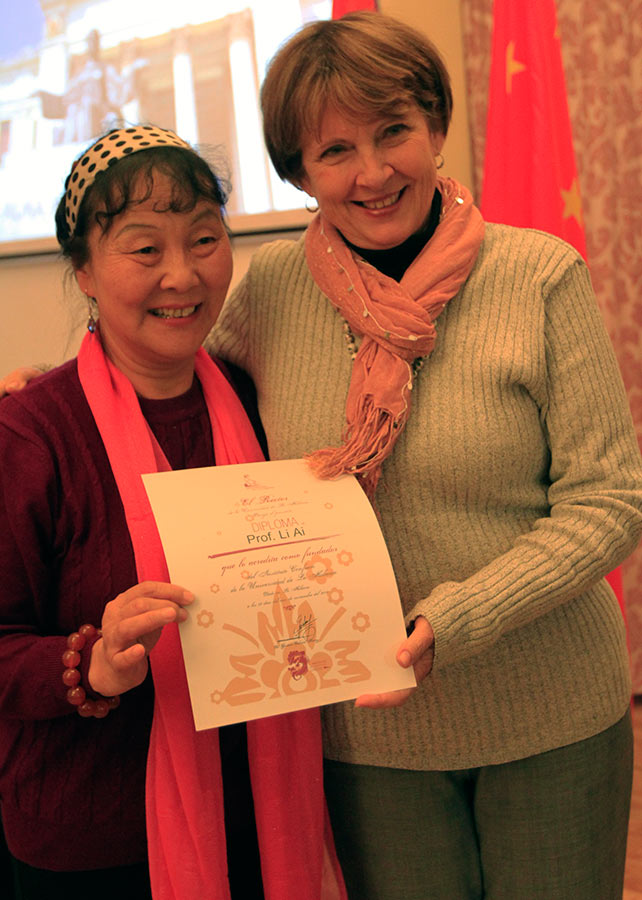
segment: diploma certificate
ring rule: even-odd
[[[343,476],[333,481],[316,479],[303,460],[297,459],[155,473],[143,476],[165,552],[171,581],[195,593],[195,602],[188,608],[188,620],[179,627],[196,730],[352,699],[362,694],[408,688],[415,684],[414,672],[400,668],[394,655],[406,635],[398,591],[389,556],[374,511],[354,476]]]

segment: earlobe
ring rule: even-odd
[[[311,192],[310,185],[308,178],[304,174],[304,176],[300,178],[296,186],[302,191],[309,195],[309,196],[314,197],[313,193]]]
[[[89,296],[93,295],[90,289],[90,277],[85,268],[75,269],[74,273],[77,283],[80,289],[85,295]]]
[[[445,136],[440,132],[432,132],[430,136],[433,149],[435,155],[441,153],[445,140]]]

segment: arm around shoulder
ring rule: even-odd
[[[0,379],[0,398],[7,394],[16,392],[22,389],[33,379],[44,372],[49,370],[51,367],[43,364],[42,366],[29,366],[19,367],[6,375]]]

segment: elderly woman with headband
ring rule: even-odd
[[[631,780],[630,683],[623,616],[604,576],[634,549],[642,527],[642,464],[618,369],[598,311],[586,267],[571,247],[546,234],[484,223],[466,187],[438,172],[453,105],[448,74],[434,46],[416,31],[382,15],[364,13],[307,25],[276,54],[261,88],[265,139],[278,174],[316,198],[319,209],[301,240],[265,244],[223,310],[211,347],[254,377],[271,459],[305,456],[323,477],[356,472],[376,508],[395,569],[410,635],[397,654],[400,665],[414,664],[419,684],[414,693],[368,697],[323,709],[327,798],[349,896],[355,900],[532,900],[613,900],[621,896]]]
[[[246,378],[212,361],[199,346],[219,315],[232,272],[231,250],[223,219],[225,195],[220,179],[184,141],[164,129],[147,126],[111,131],[75,162],[56,215],[58,242],[90,304],[88,331],[78,356],[0,404],[0,749],[0,795],[7,842],[13,856],[18,900],[71,897],[197,900],[345,897],[326,823],[318,710],[198,733],[194,731],[176,624],[187,617],[192,595],[170,582],[140,473],[262,459],[261,448],[234,384],[253,408]]]

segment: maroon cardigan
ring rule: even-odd
[[[31,866],[56,870],[90,869],[123,865],[146,860],[144,787],[146,759],[153,708],[153,689],[150,675],[141,686],[122,695],[120,706],[103,719],[83,719],[67,701],[61,659],[67,635],[86,622],[99,626],[106,603],[137,582],[133,551],[122,505],[103,445],[78,379],[75,359],[32,382],[25,390],[0,401],[0,795],[4,827],[10,851]],[[141,400],[142,410],[173,468],[214,465],[210,424],[200,386],[197,381],[187,394],[167,401]],[[86,683],[89,654],[85,649],[80,667],[88,696],[94,696]]]

